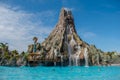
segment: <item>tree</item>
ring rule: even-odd
[[[19,54],[17,50],[14,50],[11,52],[13,56],[17,56]]]

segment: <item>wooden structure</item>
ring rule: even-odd
[[[41,58],[40,54],[34,53],[29,53],[28,57],[27,58],[29,67],[30,66],[36,66],[40,65],[40,63],[50,62],[51,63],[57,62],[61,62],[61,58],[59,57],[58,57],[55,59],[49,59]]]

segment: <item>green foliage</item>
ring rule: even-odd
[[[5,66],[6,65],[10,65],[8,66],[14,65],[12,66],[16,65],[17,59],[18,61],[21,57],[24,61],[27,59],[28,53],[23,52],[21,53],[20,53],[16,50],[9,51],[8,48],[7,43],[3,44],[5,43],[0,43],[0,53],[1,51],[0,56],[1,61],[2,60],[0,64],[1,65]]]
[[[109,59],[113,59],[116,55],[116,52],[112,51],[113,52],[107,52],[107,55],[111,58]]]

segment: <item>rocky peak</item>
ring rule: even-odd
[[[63,23],[63,24],[68,20],[72,20],[73,21],[72,13],[71,10],[64,8],[62,8],[60,14],[59,20],[59,24]]]
[[[74,21],[71,10],[66,8],[62,8],[60,13],[59,20],[57,26],[58,24],[60,28],[61,27],[66,28],[68,24],[72,27],[73,27],[73,30],[76,30],[74,29],[75,25],[74,27]]]

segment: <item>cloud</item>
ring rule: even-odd
[[[63,8],[68,11],[72,11],[76,9],[72,8],[69,8],[65,7]]]
[[[75,8],[71,6],[70,8],[68,1],[69,2],[68,0],[61,0],[62,4],[62,8],[63,7],[67,10],[75,11]]]
[[[51,12],[49,11],[45,11],[38,14],[34,13],[29,13],[22,10],[21,11],[19,7],[16,7],[12,8],[11,6],[5,5],[1,4],[3,5],[0,5],[0,42],[5,42],[9,43],[10,49],[12,50],[16,49],[20,52],[24,50],[25,52],[27,49],[27,45],[33,43],[32,40],[33,37],[36,36],[39,38],[39,42],[42,42],[43,41],[45,37],[47,37],[50,32],[51,32],[52,29],[53,28],[48,25],[50,24],[46,25],[45,25],[43,21],[45,16],[47,19],[48,17],[51,18],[52,14],[52,10]],[[44,17],[43,16],[42,18],[43,14],[47,14],[47,13],[51,14],[49,16],[44,15]],[[39,21],[36,20],[38,19]],[[39,16],[39,20],[38,18]]]
[[[85,32],[83,35],[84,38],[92,38],[96,36],[96,34],[92,32]]]

